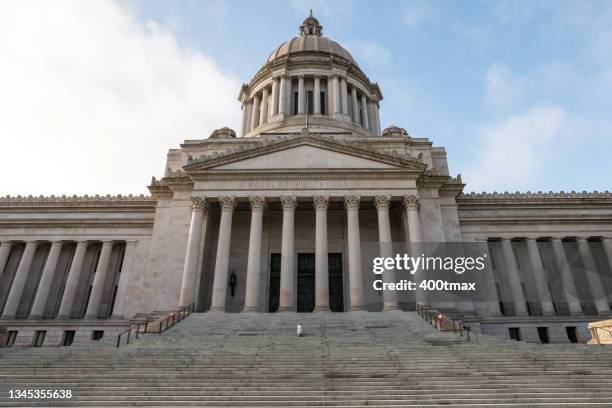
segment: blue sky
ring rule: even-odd
[[[51,137],[67,146],[84,149],[100,140],[107,141],[95,149],[116,158],[116,172],[108,176],[108,162],[90,155],[63,168],[54,162],[55,179],[64,177],[64,184],[39,184],[33,176],[31,186],[22,179],[19,185],[6,187],[6,193],[53,192],[142,192],[151,175],[160,176],[166,150],[185,139],[204,138],[216,127],[227,125],[238,128],[239,105],[236,99],[240,83],[248,82],[274,48],[297,33],[297,28],[311,8],[324,27],[324,35],[341,43],[351,52],[370,79],[380,84],[384,97],[381,106],[382,126],[399,125],[415,137],[426,137],[447,149],[451,173],[461,173],[469,191],[612,190],[612,2],[516,1],[227,1],[145,0],[82,2],[61,0],[46,9],[41,2],[33,13],[15,6],[1,13],[18,23],[0,38],[26,38],[31,53],[17,53],[14,42],[0,40],[0,52],[15,58],[14,71],[0,72],[0,84],[19,92],[33,82],[40,88],[63,82],[70,92],[60,90],[66,106],[57,106],[55,99],[45,102],[45,109],[52,105],[57,118],[71,108],[83,124],[55,127],[48,124],[41,131],[25,121],[11,123],[6,130],[23,136],[18,139],[44,142]],[[85,176],[75,181],[72,167],[87,163],[103,191],[95,191]],[[27,65],[49,68],[36,83],[30,71],[21,84],[17,78]],[[6,91],[5,109],[20,114],[13,95]],[[31,144],[12,141],[8,148],[33,150]],[[3,170],[15,165],[7,155]],[[38,99],[54,93],[39,92]],[[65,186],[69,174],[74,185]],[[38,58],[38,46],[46,58]],[[38,154],[43,164],[47,155]],[[77,70],[80,82],[73,81]],[[213,95],[218,103],[208,102]],[[109,176],[114,184],[104,182]]]

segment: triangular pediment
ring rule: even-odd
[[[190,173],[211,170],[219,171],[276,170],[368,170],[409,170],[421,172],[425,169],[426,165],[414,160],[364,149],[349,143],[315,136],[308,135],[266,144],[262,146],[235,152],[220,157],[200,159],[185,166],[185,170]]]

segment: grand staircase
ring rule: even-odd
[[[160,335],[146,335],[130,345],[114,348],[114,338],[82,346],[51,348],[0,349],[0,406],[66,406],[91,407],[114,406],[299,407],[352,407],[363,406],[408,407],[426,406],[465,407],[488,406],[612,406],[612,347],[579,345],[539,345],[499,340],[481,336],[476,345],[457,334],[437,331],[414,313],[404,312],[354,313],[275,314],[194,314]],[[29,400],[8,398],[10,389],[31,389],[72,390],[72,399]],[[304,324],[306,336],[299,338],[294,333],[298,320]]]

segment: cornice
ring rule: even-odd
[[[396,170],[356,171],[327,172],[315,171],[297,172],[293,170],[282,171],[282,170],[263,171],[259,170],[257,172],[249,171],[236,171],[232,172],[222,171],[217,172],[213,171],[209,171],[191,174],[192,180],[196,182],[209,181],[234,181],[238,180],[253,181],[294,180],[318,180],[322,181],[337,180],[417,180],[418,174],[408,172],[404,170],[400,169]]]
[[[36,196],[31,195],[27,196],[23,196],[19,195],[15,196],[8,196],[0,197],[0,203],[81,203],[85,202],[89,203],[102,202],[146,202],[155,201],[154,197],[142,195],[124,195],[118,194],[120,195],[97,195],[91,196],[87,195],[79,196],[75,195],[71,196],[61,195],[63,196],[57,196],[53,195],[47,196],[40,195]]]
[[[612,198],[612,192],[608,191],[598,192],[600,191],[586,192],[588,191],[578,192],[575,191],[567,192],[562,191],[558,192],[540,192],[542,191],[534,192],[528,191],[526,192],[518,192],[512,193],[506,192],[500,193],[496,192],[490,193],[484,192],[480,193],[472,192],[462,194],[459,198],[463,200],[469,200],[494,199],[498,200],[509,199],[529,199],[533,198],[538,199],[544,199],[587,198]]]

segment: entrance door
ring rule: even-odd
[[[298,254],[298,263],[297,298],[297,312],[311,312],[314,310],[315,302],[315,254]]]
[[[337,253],[329,254],[328,268],[329,280],[329,298],[331,312],[344,312],[343,303],[343,290],[342,267],[342,254]]]
[[[277,312],[279,307],[280,278],[281,254],[273,253],[271,256],[270,271],[269,294],[269,312]]]

